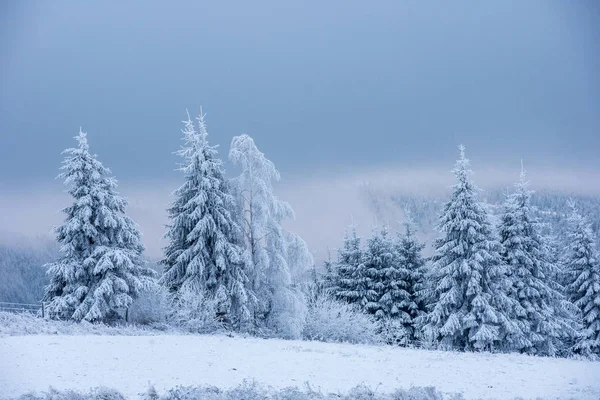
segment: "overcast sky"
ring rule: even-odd
[[[443,1],[281,1],[254,2],[162,1],[93,2],[53,1],[1,1],[0,128],[0,176],[3,181],[53,179],[60,160],[60,151],[71,143],[81,124],[89,134],[92,147],[121,179],[171,177],[175,159],[169,154],[179,146],[180,122],[187,108],[194,110],[202,104],[207,114],[212,141],[227,149],[233,134],[249,133],[284,173],[307,172],[382,164],[428,163],[455,159],[455,145],[464,141],[473,156],[505,162],[525,157],[557,162],[568,160],[600,169],[600,3],[596,1],[456,1],[451,8]]]
[[[63,149],[75,143],[72,139],[82,125],[89,135],[90,146],[122,182],[153,185],[159,181],[177,182],[173,152],[179,147],[181,122],[187,108],[194,112],[203,104],[212,143],[219,144],[225,157],[232,136],[248,132],[291,183],[298,177],[325,176],[392,166],[399,168],[439,168],[445,174],[457,156],[456,145],[463,141],[473,161],[498,168],[514,168],[523,157],[532,166],[600,172],[600,1],[394,1],[188,1],[171,2],[145,1],[0,1],[0,189],[5,192],[48,186],[61,188],[55,180]]]

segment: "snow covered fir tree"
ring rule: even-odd
[[[564,262],[567,285],[567,294],[570,300],[579,308],[582,325],[582,329],[579,334],[575,346],[576,351],[583,354],[593,354],[600,355],[600,261],[595,243],[595,238],[588,221],[580,215],[575,205],[571,203],[571,213],[568,219],[568,244]]]
[[[400,311],[409,303],[409,295],[405,288],[405,283],[403,280],[406,271],[400,270],[394,252],[393,244],[388,235],[387,228],[383,227],[374,231],[372,236],[367,241],[367,245],[363,255],[363,261],[369,281],[368,289],[366,294],[368,302],[364,306],[367,312],[374,314],[377,318],[381,319],[385,317],[394,318],[398,318],[403,321],[410,321],[410,316]]]
[[[333,267],[336,278],[337,286],[330,289],[332,294],[337,298],[364,308],[368,302],[368,291],[370,287],[370,280],[364,262],[363,252],[360,245],[360,239],[357,235],[356,228],[353,224],[346,231],[342,247],[338,251],[337,261]]]
[[[160,282],[173,294],[176,301],[186,301],[191,297],[198,296],[214,304],[215,317],[221,322],[236,329],[246,330],[251,319],[251,303],[253,295],[249,291],[242,246],[239,241],[240,229],[232,213],[235,206],[235,199],[229,191],[216,147],[208,144],[208,135],[204,115],[200,109],[200,113],[196,119],[197,129],[188,114],[183,131],[184,146],[176,153],[183,159],[180,170],[184,175],[184,184],[174,192],[175,199],[168,212],[170,223],[165,236],[168,240],[168,244],[164,251],[165,256],[161,262],[165,267]]]
[[[565,343],[576,334],[573,328],[574,321],[573,308],[561,293],[562,287],[555,281],[557,266],[552,264],[552,255],[548,246],[543,239],[541,226],[530,203],[531,193],[523,169],[515,193],[508,196],[504,205],[499,230],[502,246],[502,258],[507,267],[508,296],[514,301],[510,316],[517,328],[507,333],[505,345],[511,350],[546,355],[555,355]]]
[[[363,264],[368,278],[367,303],[364,307],[365,311],[376,316],[381,334],[384,341],[390,344],[408,345],[412,337],[412,321],[410,310],[412,299],[409,290],[410,273],[401,261],[392,240],[388,235],[388,228],[375,229],[371,237],[367,240],[367,244],[363,254]]]
[[[107,168],[90,153],[86,134],[80,131],[77,137],[78,147],[65,150],[66,157],[59,177],[64,180],[74,201],[72,205],[63,209],[66,218],[63,224],[55,228],[56,239],[61,246],[61,257],[49,265],[50,284],[46,288],[45,299],[49,316],[80,321],[101,322],[123,317],[120,313],[126,309],[144,288],[152,284],[153,271],[146,267],[142,254],[144,250],[137,225],[125,214],[126,200],[116,193],[117,183]]]
[[[403,274],[401,287],[407,292],[408,296],[407,301],[403,302],[401,309],[401,315],[405,315],[404,324],[404,328],[408,335],[409,340],[414,342],[421,339],[421,333],[417,324],[418,318],[423,317],[427,312],[423,294],[425,287],[427,271],[426,261],[422,254],[425,247],[425,243],[421,243],[417,238],[412,218],[410,212],[405,210],[404,233],[399,233],[395,246],[395,252],[398,268]]]
[[[431,342],[439,343],[442,347],[461,350],[480,350],[497,348],[501,340],[502,331],[508,324],[508,300],[502,289],[504,269],[500,255],[500,245],[496,237],[486,209],[478,200],[477,188],[470,178],[469,161],[465,156],[465,148],[460,146],[460,157],[453,171],[457,180],[450,199],[444,206],[440,219],[439,228],[442,236],[436,240],[427,290],[429,313],[421,319],[425,338]]]

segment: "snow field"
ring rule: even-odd
[[[134,399],[152,383],[159,392],[181,385],[196,385],[207,384],[225,388],[236,386],[247,378],[278,388],[308,384],[325,392],[344,392],[359,384],[365,384],[377,391],[389,392],[395,389],[416,386],[433,386],[445,393],[463,393],[466,398],[503,399],[523,398],[598,399],[600,395],[600,362],[534,357],[514,354],[460,353],[406,349],[381,346],[371,346],[216,336],[165,336],[16,336],[0,338],[0,396],[15,397],[30,391],[43,391],[51,387],[84,391],[99,386],[111,387]]]

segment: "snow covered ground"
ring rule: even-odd
[[[57,335],[0,337],[0,397],[14,397],[32,390],[41,391],[49,388],[86,390],[102,385],[114,388],[131,398],[146,390],[150,381],[160,392],[178,385],[209,384],[224,388],[234,386],[246,379],[252,379],[275,387],[302,386],[305,382],[325,392],[345,392],[361,382],[380,392],[413,386],[434,386],[444,393],[462,392],[466,398],[503,399],[522,398],[600,399],[600,362],[595,362],[510,355],[458,353],[417,350],[375,346],[366,346],[219,336],[59,336]]]

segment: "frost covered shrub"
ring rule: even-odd
[[[135,300],[129,308],[129,322],[145,325],[164,323],[166,320],[170,311],[170,303],[168,293],[164,287],[157,285],[152,285],[151,287],[141,292],[140,296]]]
[[[364,313],[349,304],[334,300],[326,296],[319,296],[309,304],[306,320],[303,332],[303,337],[308,340],[315,340],[327,342],[342,342],[368,344],[374,344],[380,342],[377,323],[371,316]]]
[[[298,290],[291,288],[289,290],[283,291],[278,291],[272,295],[270,311],[266,320],[266,328],[272,331],[274,336],[285,339],[297,340],[301,338],[306,316],[306,308],[305,299],[302,293]]]
[[[379,332],[381,336],[381,339],[384,343],[392,345],[405,346],[405,347],[414,345],[410,337],[410,332],[401,320],[393,318],[384,318],[379,321]]]
[[[456,400],[464,400],[463,394],[454,394],[447,396],[443,395],[433,387],[412,387],[407,390],[401,389],[397,390],[389,396],[390,400],[441,400],[445,399]]]
[[[51,387],[48,392],[44,392],[40,394],[34,393],[30,393],[19,397],[19,400],[125,400],[124,396],[114,389],[102,387],[92,389],[89,393],[84,394],[69,390],[64,390],[60,391]]]
[[[227,330],[227,326],[217,318],[217,305],[214,300],[206,298],[199,293],[198,294],[187,291],[183,291],[176,296],[170,298],[170,306],[172,310],[168,318],[169,323],[177,327],[193,333],[200,333],[202,334],[220,332]]]
[[[130,336],[164,334],[153,326],[142,326],[122,325],[110,326],[100,323],[91,323],[84,321],[77,323],[73,321],[60,321],[40,318],[30,314],[17,314],[0,311],[0,336],[5,335],[36,335],[34,334],[51,335],[128,335]],[[178,333],[175,329],[171,328],[171,332]]]
[[[141,396],[142,400],[277,400],[424,400],[459,400],[463,399],[462,395],[456,395],[444,396],[433,387],[413,387],[407,390],[400,389],[392,393],[384,393],[375,391],[363,385],[353,388],[345,394],[334,393],[326,394],[313,390],[307,385],[302,389],[295,387],[291,388],[277,389],[251,381],[246,381],[234,388],[225,390],[212,386],[178,386],[161,395],[151,386],[146,393]],[[114,389],[102,388],[97,388],[86,394],[70,391],[59,391],[54,389],[40,394],[34,393],[21,396],[18,400],[122,400],[126,399]]]

